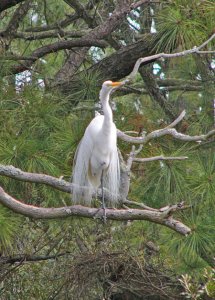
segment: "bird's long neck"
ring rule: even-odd
[[[110,92],[111,91],[101,91],[100,94],[100,99],[102,103],[103,110],[104,116],[103,130],[108,133],[110,128],[113,121],[113,116],[111,108],[109,104]]]

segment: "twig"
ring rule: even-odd
[[[183,110],[180,115],[175,119],[177,120],[175,120],[170,124],[163,129],[171,128],[174,128],[178,123],[182,121],[182,119],[185,117],[186,113],[186,112],[187,111]]]
[[[123,201],[123,203],[128,204],[133,206],[137,206],[147,210],[155,211],[159,211],[159,209],[152,208],[142,203],[136,202],[137,201],[133,201],[126,199]]]

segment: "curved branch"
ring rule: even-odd
[[[183,56],[195,53],[202,53],[201,49],[203,48],[211,41],[215,38],[215,32],[211,37],[202,44],[200,46],[196,47],[196,46],[191,49],[182,51],[183,52],[171,53],[172,54],[166,53],[161,53],[146,57],[142,58],[139,58],[136,62],[134,67],[132,71],[127,77],[124,81],[126,83],[132,80],[133,80],[137,73],[141,64],[144,63],[162,58],[171,58]]]
[[[144,144],[148,143],[152,139],[161,137],[166,135],[170,135],[174,138],[179,140],[184,141],[198,142],[207,140],[211,136],[215,135],[215,129],[214,129],[210,131],[206,134],[192,136],[183,134],[178,132],[176,129],[172,128],[172,127],[177,125],[183,118],[185,115],[185,111],[183,111],[178,118],[169,125],[166,127],[162,129],[156,130],[142,137],[136,137],[130,136],[126,134],[118,129],[117,132],[117,136],[122,140],[131,143],[140,144]]]
[[[96,46],[102,48],[106,47],[107,43],[104,41],[92,38],[87,38],[83,37],[75,40],[65,40],[56,42],[39,48],[32,52],[30,57],[29,55],[29,57],[28,61],[21,63],[18,65],[11,67],[10,72],[11,74],[15,74],[23,71],[30,68],[34,62],[38,60],[40,58],[50,53],[52,53],[65,49],[70,49],[73,47],[85,47]]]
[[[5,206],[15,212],[31,218],[40,219],[49,219],[60,218],[73,217],[98,218],[102,219],[103,215],[103,209],[92,208],[79,205],[69,206],[65,207],[51,208],[41,208],[34,206],[25,204],[15,199],[9,195],[0,187],[0,202]],[[191,233],[191,229],[178,220],[173,219],[170,213],[170,207],[165,211],[161,211],[133,209],[106,209],[106,213],[107,219],[114,220],[122,221],[127,220],[145,220],[159,224],[167,227],[183,235],[187,235]],[[174,211],[184,209],[181,205],[176,208],[174,206]]]
[[[0,165],[0,175],[1,175],[21,181],[44,184],[52,187],[56,189],[64,192],[71,193],[72,189],[72,184],[60,178],[59,179],[49,175],[34,173],[25,172],[13,166],[8,166]]]

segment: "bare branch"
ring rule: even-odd
[[[182,120],[185,115],[185,111],[183,111],[176,120],[166,127],[162,129],[156,130],[148,134],[147,134],[143,137],[136,137],[130,136],[126,134],[119,130],[117,130],[117,136],[124,141],[131,143],[140,144],[144,144],[148,143],[152,139],[161,137],[166,135],[170,135],[174,138],[183,141],[191,141],[195,142],[204,141],[215,134],[215,129],[212,130],[205,134],[193,136],[187,135],[180,133],[175,129],[170,127],[172,127],[176,125]]]
[[[178,123],[182,121],[182,120],[185,116],[186,115],[186,111],[184,109],[179,116],[170,124],[163,129],[171,128],[175,127]]]
[[[31,68],[32,64],[40,58],[50,53],[52,53],[65,49],[70,49],[73,47],[81,47],[96,46],[102,48],[106,47],[107,43],[104,41],[99,40],[95,39],[81,38],[80,39],[72,40],[59,41],[39,48],[32,52],[30,56],[29,55],[29,60],[24,62],[23,63],[16,66],[11,67],[10,72],[11,74],[15,74],[19,72],[21,72],[27,69]]]
[[[161,53],[146,57],[142,58],[139,58],[136,62],[134,67],[132,71],[126,78],[124,81],[126,83],[132,80],[133,80],[137,73],[141,64],[144,63],[162,58],[171,58],[183,56],[188,55],[188,54],[199,53],[200,49],[204,48],[207,44],[215,38],[215,34],[213,34],[209,39],[204,42],[204,43],[197,47],[196,46],[191,49],[180,52],[169,54],[165,53]]]
[[[83,18],[90,28],[92,28],[94,27],[95,19],[96,18],[92,18],[88,13],[86,9],[80,2],[81,1],[71,0],[64,0],[64,2],[65,2],[74,9],[75,9],[76,13],[80,16],[79,17]]]
[[[21,181],[45,184],[59,190],[64,192],[71,193],[72,188],[72,184],[60,178],[59,179],[49,175],[33,173],[25,172],[19,169],[12,166],[8,166],[0,165],[0,175],[1,175]]]
[[[160,155],[162,156],[158,156],[146,158],[134,158],[133,161],[136,162],[148,162],[160,160],[184,160],[189,158],[187,156],[173,157],[167,157]]]
[[[199,86],[195,85],[194,86],[185,84],[187,85],[183,85],[165,86],[166,87],[162,90],[165,91],[169,91],[167,92],[176,91],[192,92],[195,91],[202,91],[203,88],[200,84]],[[121,87],[120,90],[117,91],[115,95],[120,96],[128,94],[136,94],[140,95],[149,94],[149,93],[146,89],[140,88],[136,88],[132,86],[123,86],[125,87]]]
[[[133,201],[126,199],[122,202],[125,204],[129,204],[128,205],[140,207],[147,210],[155,211],[159,211],[159,209],[155,209],[148,206],[142,203],[136,202],[137,201]]]
[[[41,208],[30,205],[25,204],[15,199],[9,195],[0,187],[0,202],[5,206],[15,212],[31,218],[40,219],[49,219],[60,218],[73,217],[98,218],[103,218],[103,210],[101,209],[86,207],[79,205],[69,206],[65,207],[51,208]],[[106,213],[107,219],[120,221],[125,220],[145,220],[159,224],[167,227],[183,235],[188,235],[191,231],[191,229],[178,220],[173,219],[168,209],[168,215],[163,211],[159,212],[155,211],[135,209],[106,209]],[[179,206],[173,210],[175,211],[179,211],[185,207]]]

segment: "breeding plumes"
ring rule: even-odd
[[[83,137],[76,152],[73,170],[73,194],[72,199],[74,203],[80,203],[89,206],[91,205],[92,195],[101,185],[102,191],[102,207],[105,208],[104,196],[107,198],[110,205],[114,206],[117,202],[119,198],[120,171],[117,147],[117,132],[116,127],[113,121],[113,116],[111,108],[109,104],[109,99],[111,91],[124,84],[120,82],[105,81],[100,92],[100,98],[102,105],[104,115],[97,115],[90,123],[86,129]]]

